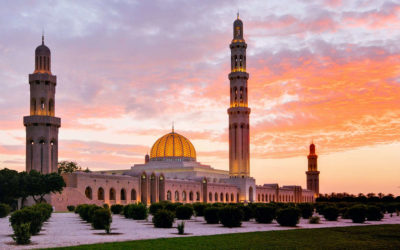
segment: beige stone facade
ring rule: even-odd
[[[243,37],[243,23],[238,17],[233,26],[233,39],[230,45],[231,53],[231,71],[229,75],[230,85],[230,105],[228,109],[229,121],[229,171],[215,169],[210,166],[199,163],[196,159],[196,150],[190,140],[174,131],[157,139],[151,149],[150,155],[145,156],[144,164],[137,164],[125,170],[112,170],[100,172],[77,172],[63,175],[67,186],[61,194],[51,195],[45,199],[59,211],[65,211],[68,205],[76,205],[86,203],[102,205],[141,203],[149,204],[161,201],[166,201],[188,203],[199,202],[220,203],[255,202],[265,203],[272,202],[313,202],[319,190],[317,163],[314,146],[314,153],[309,155],[309,168],[307,172],[307,186],[309,190],[303,189],[299,186],[285,186],[281,187],[277,184],[265,184],[261,186],[256,186],[256,180],[250,176],[250,138],[249,134],[250,126],[249,120],[250,112],[248,105],[248,89],[247,82],[249,75],[246,71],[246,51],[247,45]],[[54,117],[54,107],[56,79],[50,72],[50,50],[43,44],[37,48],[35,60],[36,65],[34,74],[30,75],[31,93],[31,115],[24,118],[27,133],[26,166],[27,171],[35,169],[43,173],[55,172],[58,155],[58,129],[60,125],[60,118]]]

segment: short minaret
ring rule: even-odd
[[[233,39],[230,45],[231,53],[231,71],[229,75],[230,85],[230,106],[228,110],[229,118],[229,171],[231,178],[244,177],[250,176],[250,157],[249,146],[250,142],[249,131],[249,122],[250,108],[248,108],[248,90],[247,83],[249,75],[246,71],[246,51],[247,45],[243,37],[243,23],[239,18],[239,14],[233,24]]]
[[[318,155],[316,155],[315,150],[315,146],[313,142],[309,147],[310,151],[308,157],[308,171],[306,171],[307,179],[307,189],[310,190],[314,191],[314,196],[317,197],[319,196],[319,174],[317,162]]]
[[[26,128],[26,171],[36,170],[42,173],[46,173],[57,172],[58,154],[58,131],[61,124],[61,119],[55,116],[55,104],[56,80],[56,76],[51,74],[51,54],[50,50],[44,43],[44,36],[42,36],[42,44],[35,49],[35,69],[33,74],[29,74],[30,94],[30,116],[25,116],[23,121]]]

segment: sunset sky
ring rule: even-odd
[[[52,72],[57,76],[56,115],[62,119],[59,137],[59,160],[72,160],[92,170],[113,169],[127,169],[135,163],[143,163],[145,155],[157,139],[171,130],[171,123],[175,122],[175,131],[190,139],[197,151],[197,161],[228,171],[228,123],[230,54],[229,45],[232,39],[232,24],[239,9],[244,25],[244,36],[248,45],[247,54],[247,70],[249,74],[249,98],[251,133],[251,175],[256,178],[257,184],[270,183],[306,185],[306,177],[308,146],[313,139],[319,155],[320,189],[322,193],[339,192],[359,193],[378,192],[400,194],[400,2],[379,0],[303,0],[217,1],[213,0],[191,1],[162,0],[158,1],[9,1],[2,3],[0,11],[0,168],[25,169],[25,129],[22,121],[23,115],[29,115],[29,93],[28,74],[34,71],[34,51],[41,41],[42,29],[45,33],[45,43],[52,51]]]

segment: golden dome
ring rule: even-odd
[[[165,135],[158,139],[154,144],[151,149],[150,156],[151,161],[196,161],[196,152],[194,147],[192,143],[188,139],[183,136],[172,131],[172,132]]]

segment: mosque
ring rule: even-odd
[[[230,104],[227,111],[229,118],[229,171],[216,169],[197,161],[195,148],[188,138],[173,131],[157,139],[151,148],[150,155],[145,155],[144,164],[136,164],[125,170],[94,172],[76,172],[62,175],[66,183],[66,187],[61,194],[51,194],[46,197],[46,201],[53,205],[56,211],[64,211],[68,205],[76,205],[84,203],[93,204],[127,204],[141,202],[147,204],[165,200],[173,202],[191,203],[196,202],[220,202],[225,203],[248,202],[313,202],[319,193],[319,174],[314,144],[310,144],[310,152],[308,156],[307,189],[295,185],[281,186],[273,184],[256,185],[255,179],[250,176],[250,138],[249,133],[250,127],[249,118],[251,110],[248,106],[248,81],[249,75],[246,71],[246,53],[247,45],[243,36],[243,23],[238,16],[233,25],[233,39],[230,44],[231,56],[231,71],[228,76],[230,83]],[[26,129],[26,171],[35,170],[44,173],[57,172],[58,154],[58,132],[61,125],[61,119],[55,116],[55,94],[57,79],[51,72],[51,50],[45,45],[42,35],[42,44],[35,49],[35,71],[29,75],[30,93],[30,115],[24,117],[24,125]]]

